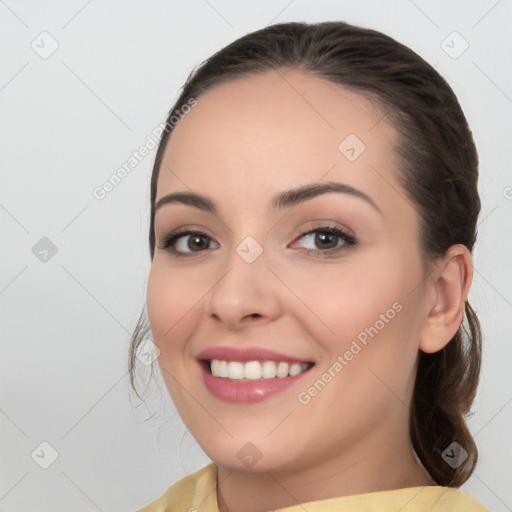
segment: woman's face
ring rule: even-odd
[[[418,238],[418,216],[397,179],[396,134],[383,113],[370,105],[362,96],[319,78],[288,69],[243,78],[217,86],[197,98],[197,104],[177,125],[167,145],[158,179],[155,221],[156,246],[148,286],[148,312],[154,340],[161,353],[158,359],[167,387],[186,426],[212,460],[227,468],[262,471],[306,467],[338,456],[349,464],[373,454],[398,434],[406,437],[421,327],[427,314],[422,283],[424,276]],[[178,230],[179,236],[166,245],[165,238]]]

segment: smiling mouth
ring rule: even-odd
[[[239,382],[275,379],[282,379],[295,376],[310,370],[314,366],[313,362],[304,363],[266,360],[267,361],[249,361],[245,362],[237,361],[231,361],[215,359],[203,360],[201,362],[207,372],[213,376]]]

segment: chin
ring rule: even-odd
[[[203,443],[200,438],[196,437],[202,449],[215,464],[231,471],[256,473],[265,472],[278,472],[290,470],[296,470],[301,463],[297,458],[299,451],[292,439],[288,439],[290,446],[286,445],[284,439],[278,437],[274,439],[268,438],[260,438],[251,440],[251,436],[245,436],[229,438],[225,436],[223,440],[211,439]]]

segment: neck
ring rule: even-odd
[[[382,438],[374,440],[378,445],[365,441],[366,450],[362,453],[360,447],[355,446],[340,455],[328,459],[324,459],[300,471],[264,471],[257,473],[234,471],[218,466],[218,503],[220,512],[263,512],[319,500],[365,493],[420,486],[436,485],[416,457],[408,440],[400,445],[386,442],[386,449],[382,450]]]

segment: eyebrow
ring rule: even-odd
[[[331,192],[346,194],[364,200],[378,212],[383,214],[374,201],[365,193],[349,185],[336,182],[328,182],[306,185],[280,193],[272,198],[271,204],[274,208],[280,210],[296,205],[313,198]],[[217,215],[217,209],[214,202],[210,199],[200,194],[189,192],[170,193],[158,200],[155,206],[155,212],[164,205],[175,203],[188,205]]]

